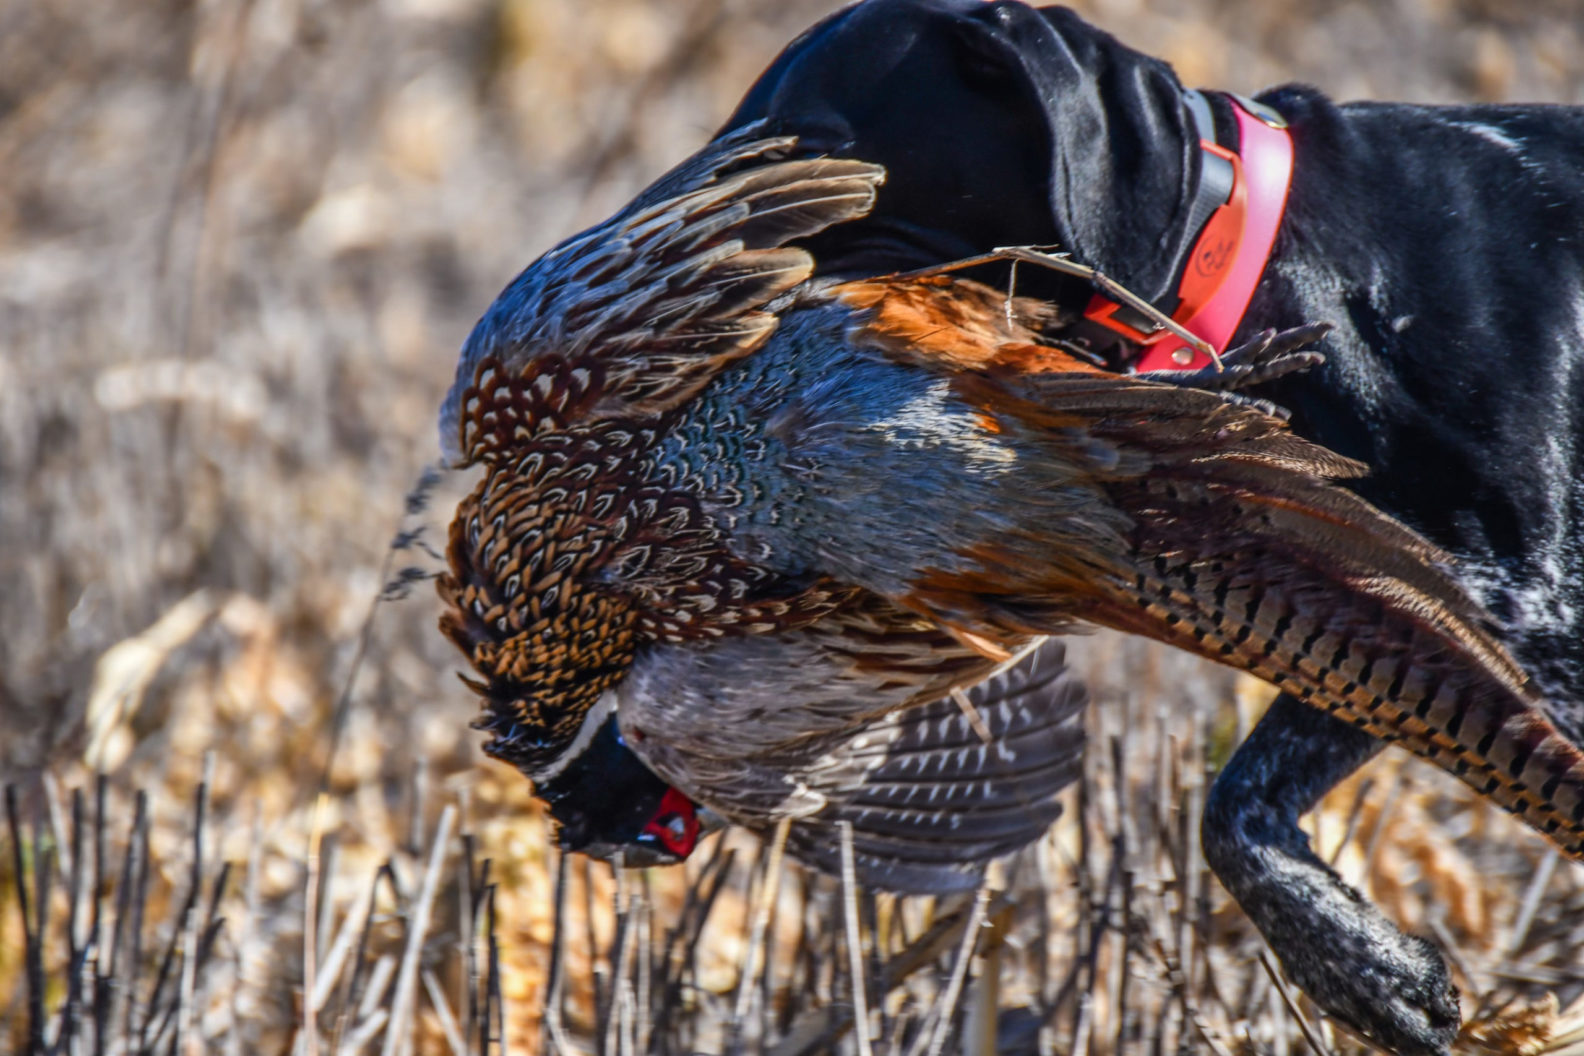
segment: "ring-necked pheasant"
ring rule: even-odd
[[[851,160],[778,160],[791,141],[726,138],[663,180],[614,219],[546,254],[504,292],[470,337],[442,418],[442,439],[455,461],[483,463],[486,476],[452,523],[444,627],[480,672],[492,753],[523,768],[558,815],[594,834],[632,832],[674,788],[736,820],[755,825],[808,809],[808,746],[827,737],[833,754],[856,752],[877,722],[974,680],[1029,638],[1088,621],[1142,634],[1259,675],[1301,700],[1426,757],[1522,817],[1574,858],[1584,857],[1584,756],[1546,720],[1544,704],[1430,544],[1333,482],[1363,468],[1290,434],[1279,419],[1201,388],[1210,378],[1118,377],[1067,354],[1043,335],[1060,322],[1046,309],[945,274],[812,283],[807,255],[787,243],[866,210],[881,172]],[[1419,1006],[1457,1011],[1443,968],[1427,953]],[[1367,1031],[1368,1017],[1305,976],[1299,979],[1332,1014]],[[1283,921],[1264,913],[1259,923],[1287,964]],[[1367,950],[1346,962],[1371,967]]]
[[[828,866],[834,823],[851,822],[858,870],[867,884],[894,889],[944,891],[971,886],[986,861],[1035,839],[1059,813],[1054,796],[1074,777],[1082,743],[1082,686],[1064,671],[1061,645],[1051,642],[966,693],[965,704],[941,692],[982,678],[998,664],[922,619],[861,591],[825,581],[789,583],[712,549],[718,536],[695,520],[689,499],[635,477],[628,462],[653,435],[644,429],[606,431],[599,445],[555,427],[582,415],[564,385],[588,387],[596,379],[579,365],[580,328],[596,317],[638,309],[627,321],[660,378],[671,365],[690,371],[706,346],[723,360],[747,352],[773,329],[775,319],[752,306],[806,279],[808,255],[776,246],[867,208],[878,175],[871,166],[816,161],[721,181],[725,169],[789,145],[743,142],[668,175],[611,223],[552,252],[572,268],[533,268],[521,277],[544,306],[545,339],[572,354],[554,386],[537,388],[531,419],[508,420],[453,389],[442,412],[443,445],[453,462],[484,461],[494,467],[452,523],[449,575],[440,584],[451,610],[441,624],[485,678],[474,685],[489,703],[479,726],[495,735],[485,749],[527,773],[557,820],[562,847],[639,864],[675,861],[689,854],[700,832],[693,804],[638,761],[617,729],[614,687],[634,653],[660,638],[691,640],[687,661],[737,675],[755,661],[701,622],[696,632],[664,633],[651,616],[630,610],[621,593],[587,589],[614,556],[625,573],[691,583],[692,601],[758,635],[751,647],[771,658],[801,657],[797,671],[772,660],[755,682],[796,718],[796,743],[757,757],[752,745],[723,765],[704,759],[679,786],[732,821],[763,828],[795,815],[788,846],[793,853]],[[611,276],[641,259],[646,269],[674,266],[682,304],[623,304]],[[649,253],[666,244],[675,196],[688,196],[716,231],[691,230],[691,254],[665,262]],[[494,433],[501,446],[463,457],[454,445],[461,419]],[[707,317],[695,328],[684,317],[702,307]],[[968,832],[966,817],[979,817],[989,828]],[[647,385],[637,371],[618,385]]]

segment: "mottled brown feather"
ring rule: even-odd
[[[465,464],[500,450],[497,436],[482,424],[475,399],[498,372],[523,379],[579,369],[595,379],[575,386],[589,390],[576,405],[558,408],[559,421],[654,417],[688,399],[725,366],[758,348],[775,329],[778,318],[764,306],[811,277],[814,262],[806,251],[786,244],[870,211],[883,168],[854,160],[825,158],[777,160],[797,145],[793,137],[766,138],[750,127],[720,141],[660,180],[614,218],[562,243],[529,266],[493,303],[467,340],[441,414],[441,442],[449,460]]]

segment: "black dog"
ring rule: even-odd
[[[1297,431],[1375,468],[1357,490],[1456,555],[1464,582],[1496,618],[1496,632],[1549,696],[1554,723],[1575,742],[1584,742],[1584,564],[1579,535],[1584,499],[1575,450],[1584,416],[1584,108],[1334,104],[1312,88],[1282,87],[1260,98],[1290,123],[1296,166],[1277,242],[1235,342],[1264,329],[1331,321],[1323,368],[1267,386],[1259,394],[1292,410]],[[1130,50],[1065,10],[971,0],[870,0],[830,18],[790,45],[750,91],[726,127],[766,118],[772,131],[799,133],[806,148],[884,163],[890,177],[870,218],[836,227],[811,245],[825,273],[850,274],[917,268],[1012,244],[1053,244],[1152,300],[1167,303],[1192,239],[1199,136],[1181,85],[1166,64]],[[1286,697],[1277,701],[1216,782],[1202,826],[1210,864],[1270,941],[1291,977],[1335,1017],[1397,1053],[1444,1053],[1460,1022],[1456,997],[1440,955],[1426,942],[1402,934],[1313,854],[1296,818],[1381,748],[1381,742]],[[1022,271],[1019,287],[1081,310],[1088,288]],[[1206,92],[1219,140],[1237,142],[1229,99]],[[1117,368],[1128,366],[1129,344],[1094,345]]]

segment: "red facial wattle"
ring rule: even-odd
[[[684,795],[673,788],[665,793],[656,812],[643,828],[641,835],[652,839],[667,851],[681,860],[689,856],[697,843],[701,828],[695,805]]]

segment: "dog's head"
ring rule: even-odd
[[[811,241],[823,272],[868,273],[926,266],[983,252],[998,245],[1054,244],[1153,300],[1170,289],[1173,223],[1180,223],[1193,192],[1195,142],[1183,110],[1180,83],[1164,63],[1130,50],[1063,8],[1036,9],[1009,0],[868,0],[828,18],[791,43],[748,92],[725,128],[767,118],[773,131],[798,134],[809,151],[861,158],[886,165],[889,179],[871,216]]]

